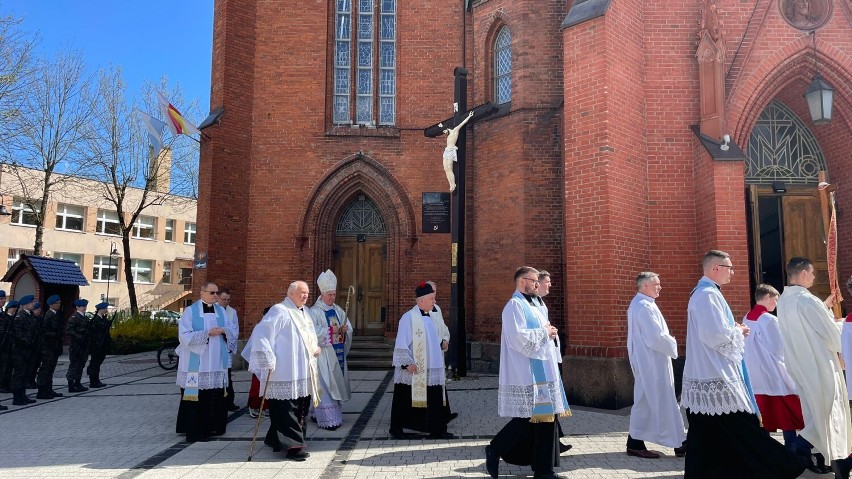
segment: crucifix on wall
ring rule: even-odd
[[[467,72],[466,68],[456,67],[454,71],[454,91],[453,116],[425,129],[425,137],[434,138],[447,134],[447,145],[442,156],[442,166],[450,184],[452,194],[451,213],[451,276],[450,329],[453,333],[450,344],[450,366],[454,369],[457,376],[466,376],[467,369],[466,352],[466,335],[464,301],[464,225],[466,138],[466,127],[497,112],[498,108],[489,102],[467,111]]]

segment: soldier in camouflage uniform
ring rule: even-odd
[[[12,352],[12,375],[11,384],[13,395],[13,405],[26,405],[37,401],[26,396],[26,381],[29,368],[28,360],[30,355],[36,325],[32,312],[34,301],[34,295],[26,295],[19,300],[20,306],[16,316],[12,323],[12,330],[15,342]]]
[[[51,295],[46,302],[48,309],[42,320],[42,340],[40,353],[41,359],[41,364],[36,381],[38,388],[37,399],[50,399],[64,395],[53,390],[53,375],[59,358],[63,351],[63,337],[65,329],[64,319],[61,312],[61,298],[57,295]]]
[[[42,306],[40,302],[35,302],[31,311],[33,318],[33,340],[30,346],[29,355],[27,361],[26,389],[37,389],[36,376],[41,364],[42,337],[43,333],[42,327],[43,325],[42,321],[43,317],[42,310]]]
[[[87,371],[90,381],[90,388],[99,388],[107,385],[100,381],[99,375],[101,366],[111,346],[110,330],[112,323],[107,317],[109,303],[103,302],[96,305],[96,312],[92,319],[89,348],[91,357]]]
[[[68,321],[66,328],[66,334],[70,337],[71,341],[69,349],[69,358],[70,362],[66,377],[68,381],[69,388],[69,392],[83,392],[89,389],[82,386],[80,382],[85,364],[88,357],[89,334],[91,329],[91,321],[85,314],[88,301],[84,299],[78,299],[73,303],[77,310]]]

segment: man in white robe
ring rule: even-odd
[[[227,372],[227,358],[228,350],[225,338],[226,333],[224,309],[217,304],[218,287],[215,283],[209,282],[201,286],[201,299],[185,309],[180,319],[178,332],[180,344],[178,348],[179,360],[176,383],[181,387],[181,400],[177,418],[176,433],[185,434],[188,442],[205,442],[212,436],[224,434],[227,422],[226,389],[228,383]]]
[[[441,348],[444,354],[442,355],[444,362],[444,366],[448,373],[452,373],[451,368],[447,363],[447,352],[449,348],[449,342],[451,337],[449,329],[444,320],[441,307],[436,302],[433,307],[430,316],[441,339]],[[448,394],[445,386],[445,412],[448,423],[458,417],[458,412],[451,412]],[[426,281],[432,287],[435,294],[435,298],[437,298],[437,284],[433,281]],[[447,382],[452,381],[448,377]]]
[[[683,375],[681,405],[686,408],[689,427],[687,434],[689,449],[685,462],[684,479],[755,478],[791,479],[799,476],[806,468],[794,454],[773,438],[760,425],[756,406],[743,359],[745,336],[750,332],[746,326],[735,322],[733,314],[721,291],[721,286],[730,283],[734,267],[728,254],[717,249],[705,253],[702,263],[704,275],[693,290],[688,305],[686,360]]]
[[[638,292],[631,302],[627,312],[628,325],[627,342],[628,355],[634,378],[634,402],[631,410],[627,450],[628,455],[646,458],[659,458],[660,454],[646,449],[645,440],[674,448],[677,457],[685,454],[684,442],[686,437],[682,416],[675,394],[673,369],[671,360],[678,357],[677,342],[669,332],[666,321],[655,301],[661,290],[659,275],[652,272],[641,272],[636,279]]]
[[[571,414],[566,398],[559,370],[559,348],[554,343],[559,331],[547,321],[534,299],[539,282],[537,269],[526,266],[517,269],[514,276],[516,290],[502,311],[502,324],[498,400],[498,416],[512,418],[498,433],[485,449],[486,461],[485,465],[486,471],[492,478],[497,479],[500,458],[510,464],[531,466],[535,479],[557,479],[561,477],[555,474],[554,467],[559,465],[558,435],[555,422],[559,416],[567,416]]]
[[[811,445],[827,459],[831,461],[837,477],[848,478],[852,462],[848,457],[852,446],[852,431],[848,398],[843,372],[838,355],[841,351],[840,323],[836,322],[828,305],[807,290],[814,284],[815,274],[812,262],[806,258],[794,257],[788,262],[786,269],[789,285],[784,288],[777,306],[780,330],[785,343],[785,354],[787,370],[795,383],[801,403],[805,427],[800,433],[798,442],[801,447],[807,448]]]
[[[234,411],[241,409],[235,403],[235,394],[232,379],[232,375],[233,355],[236,353],[239,333],[239,322],[236,310],[230,306],[231,298],[231,290],[228,288],[220,288],[218,298],[218,303],[225,311],[225,319],[226,339],[228,347],[228,385],[227,389],[228,395],[226,400],[227,410]]]
[[[399,322],[393,358],[394,374],[394,390],[391,414],[390,435],[396,438],[411,438],[411,434],[404,432],[405,428],[429,433],[429,438],[440,439],[451,439],[456,437],[447,431],[447,418],[445,404],[445,374],[442,346],[443,342],[430,314],[435,304],[433,287],[424,281],[415,288],[416,306],[402,316]]]
[[[269,405],[270,427],[263,442],[275,452],[286,449],[288,460],[303,461],[311,455],[305,451],[305,421],[312,398],[314,407],[318,404],[320,391],[316,359],[320,353],[315,328],[305,305],[309,295],[308,284],[302,281],[290,283],[286,299],[281,303],[273,305],[254,329],[242,356],[249,361],[249,371],[258,377],[261,385],[260,394],[264,396]]]
[[[346,358],[351,347],[353,328],[342,308],[335,304],[337,285],[337,278],[331,270],[327,270],[318,276],[317,283],[321,294],[310,311],[316,332],[319,345],[322,351],[318,359],[318,372],[322,392],[319,404],[311,413],[320,428],[335,430],[343,423],[342,407],[341,402],[351,398],[348,370],[348,362]]]

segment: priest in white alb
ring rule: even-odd
[[[270,426],[264,442],[276,452],[286,448],[288,460],[303,461],[311,455],[305,451],[305,422],[311,401],[315,408],[319,401],[320,388],[317,370],[317,357],[320,353],[315,329],[306,306],[309,294],[308,284],[302,281],[297,281],[290,284],[285,300],[271,308],[254,328],[248,343],[242,354],[249,363],[249,371],[258,376],[261,386],[260,393],[269,404]]]
[[[396,438],[410,438],[411,434],[404,431],[404,428],[428,433],[430,438],[439,439],[448,439],[456,437],[447,431],[448,419],[445,406],[445,374],[441,337],[430,315],[435,303],[435,292],[430,284],[422,282],[415,288],[416,306],[402,316],[399,322],[393,358],[394,374],[394,389],[391,414],[390,434]]]
[[[560,478],[554,471],[554,466],[559,466],[558,433],[555,423],[558,416],[569,416],[571,412],[566,399],[559,369],[559,347],[554,341],[559,331],[550,324],[534,300],[539,282],[538,270],[527,266],[517,268],[514,277],[516,290],[502,311],[502,323],[498,399],[498,416],[512,418],[497,434],[485,449],[486,461],[486,472],[494,479],[498,478],[500,457],[509,464],[531,466],[535,479],[553,479]]]
[[[178,331],[180,344],[178,348],[179,359],[176,383],[181,387],[181,401],[177,418],[176,433],[185,434],[188,442],[203,442],[209,440],[210,436],[225,434],[227,419],[226,397],[228,353],[225,310],[217,304],[218,287],[215,283],[209,282],[201,286],[201,299],[185,309],[180,319]]]
[[[815,283],[815,270],[812,262],[806,258],[793,257],[786,266],[788,282],[779,299],[777,309],[780,329],[785,344],[784,348],[787,370],[795,383],[801,404],[805,426],[797,439],[798,450],[813,448],[831,462],[837,478],[848,478],[852,463],[848,456],[852,447],[852,428],[850,424],[850,411],[843,370],[838,356],[841,352],[841,324],[836,322],[829,308],[833,298],[826,304],[807,290]]]
[[[321,396],[319,404],[311,413],[320,428],[335,430],[343,423],[342,407],[341,402],[351,399],[347,357],[352,342],[353,328],[344,310],[335,304],[337,285],[337,278],[331,270],[326,270],[317,278],[317,284],[321,293],[315,304],[310,310],[317,336],[318,342],[322,352],[318,358],[318,373],[321,389]]]
[[[666,321],[656,303],[661,290],[659,274],[651,272],[642,272],[637,276],[636,283],[638,291],[631,302],[627,312],[628,321],[627,344],[628,355],[634,378],[634,394],[627,441],[627,455],[645,458],[659,458],[660,454],[646,449],[645,440],[674,448],[676,456],[683,456],[686,450],[685,445],[686,434],[682,416],[675,393],[672,360],[678,357],[677,342],[669,332]]]

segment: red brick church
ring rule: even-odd
[[[445,139],[424,137],[424,130],[453,115],[453,68],[467,68],[469,107],[492,102],[497,111],[468,126],[466,144],[465,310],[470,370],[495,370],[500,338],[500,312],[513,290],[512,274],[520,264],[550,270],[555,288],[547,299],[551,320],[566,335],[565,381],[574,403],[623,408],[632,401],[632,378],[626,356],[626,309],[635,291],[634,276],[645,269],[660,273],[664,289],[658,303],[683,348],[687,297],[700,276],[700,257],[713,247],[731,253],[736,275],[724,291],[736,316],[746,314],[755,283],[784,284],[783,264],[792,256],[810,256],[821,274],[820,295],[828,291],[822,208],[816,186],[821,171],[836,189],[840,283],[852,273],[852,133],[852,0],[692,0],[688,1],[536,0],[383,0],[271,1],[215,0],[211,109],[225,109],[217,122],[203,129],[196,254],[207,255],[206,268],[195,271],[195,283],[210,279],[232,288],[246,336],[266,305],[281,300],[290,281],[307,279],[316,297],[315,277],[328,267],[338,273],[340,304],[352,284],[350,314],[359,334],[394,337],[398,318],[413,305],[415,284],[428,278],[439,282],[438,303],[449,308],[451,235],[424,230],[421,216],[425,194],[449,191],[441,160]]]

